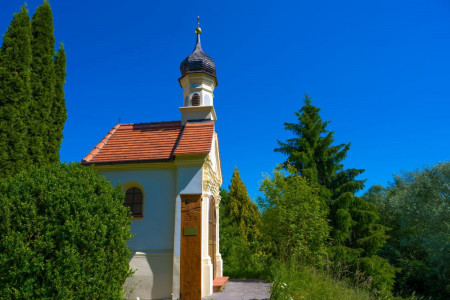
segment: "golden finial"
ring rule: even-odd
[[[195,33],[197,34],[201,34],[202,31],[201,31],[199,19],[201,18],[198,16],[197,17],[197,28],[195,29]]]

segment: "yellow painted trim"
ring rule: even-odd
[[[175,165],[178,167],[190,167],[194,166],[201,167],[205,162],[206,158],[208,154],[191,154],[189,155],[177,155],[175,161]]]

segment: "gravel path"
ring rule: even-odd
[[[214,293],[210,296],[202,299],[205,300],[258,300],[266,300],[270,299],[270,283],[264,281],[258,280],[244,280],[230,279],[225,288],[222,292],[218,293]]]

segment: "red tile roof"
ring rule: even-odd
[[[175,155],[196,154],[208,153],[211,149],[212,139],[214,131],[214,122],[187,123],[184,127],[179,120],[170,122],[149,123],[131,124],[117,124],[88,155],[82,160],[81,164],[108,163],[115,163],[168,160],[173,159]]]
[[[204,122],[200,123],[187,123],[184,128],[179,144],[175,151],[175,155],[192,154],[208,153],[211,149],[211,145],[214,131],[214,122]]]

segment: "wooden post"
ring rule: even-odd
[[[180,195],[181,199],[181,237],[180,270],[180,298],[183,300],[201,300],[201,227],[201,202],[202,198],[201,194],[186,194]]]

